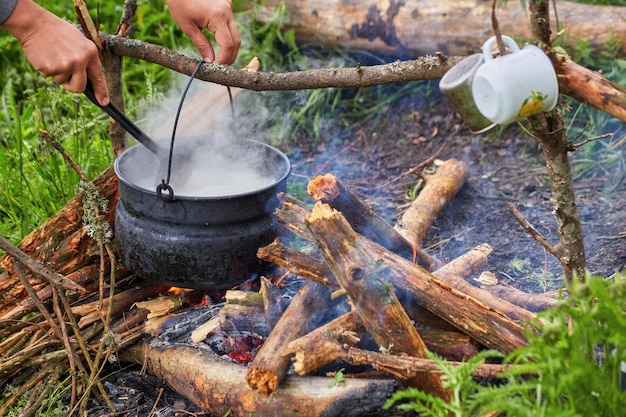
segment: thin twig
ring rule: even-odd
[[[553,255],[558,258],[559,256],[557,247],[551,244],[519,211],[512,203],[506,203],[509,210],[514,217],[527,232],[543,247],[549,252]]]
[[[88,177],[84,173],[77,164],[71,156],[53,136],[48,132],[44,130],[40,130],[40,135],[45,139],[57,150],[61,153],[64,158],[72,168],[79,176],[83,181],[89,181]]]
[[[499,24],[496,15],[496,7],[498,0],[493,0],[491,17],[492,21],[492,25],[496,39],[496,41],[499,51],[500,55],[504,55],[507,54],[507,49],[502,39],[502,35],[500,31]]]

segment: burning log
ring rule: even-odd
[[[266,395],[275,392],[279,385],[283,380],[290,362],[288,358],[281,357],[280,353],[289,342],[304,334],[317,309],[323,309],[325,304],[330,301],[328,289],[315,284],[308,284],[301,288],[297,295],[293,298],[291,302],[250,365],[246,376],[246,380],[251,388],[258,390],[261,394]]]
[[[417,357],[426,358],[426,345],[397,298],[392,284],[387,280],[385,268],[377,265],[376,258],[371,257],[367,249],[359,245],[359,239],[365,242],[370,242],[355,233],[345,218],[329,206],[318,202],[308,219],[308,227],[314,235],[316,242],[340,285],[346,292],[351,302],[379,347],[388,351],[402,353]],[[451,395],[442,386],[437,375],[418,375],[405,382],[411,385],[446,399]]]
[[[331,174],[326,174],[315,177],[309,181],[307,188],[308,193],[313,199],[327,204],[339,211],[344,215],[355,231],[403,257],[416,261],[426,269],[431,271],[439,266],[434,259],[420,248],[407,240],[403,235],[399,233],[381,217],[368,205],[363,202],[357,195],[350,190],[337,178]]]
[[[353,347],[336,345],[336,358],[352,365],[370,365],[374,367],[396,375],[401,378],[408,378],[416,374],[426,372],[435,373],[439,373],[440,369],[435,361],[428,359],[406,356],[394,355],[364,350]],[[485,378],[496,378],[500,373],[509,369],[514,365],[483,364],[478,367],[474,373],[475,376]],[[447,362],[458,367],[461,363]]]
[[[152,374],[165,381],[176,391],[204,409],[220,416],[247,417],[251,415],[273,416],[282,415],[296,415],[304,417],[361,416],[380,409],[395,387],[394,381],[390,379],[347,379],[338,387],[328,387],[329,379],[324,377],[286,377],[281,385],[281,389],[274,392],[269,397],[246,386],[246,367],[223,360],[209,350],[187,345],[171,345],[164,347],[144,341],[122,352],[122,359],[144,364]]]
[[[281,304],[281,295],[279,287],[263,276],[261,278],[261,291],[263,303],[263,310],[266,324],[269,329],[273,329],[284,312],[284,310]]]
[[[468,176],[466,164],[453,158],[446,161],[437,169],[436,173],[425,178],[426,184],[417,197],[403,214],[395,227],[396,230],[415,246],[420,247],[426,233],[436,218],[463,186]]]

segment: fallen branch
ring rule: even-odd
[[[420,247],[426,233],[434,221],[449,202],[459,191],[468,177],[467,165],[453,158],[446,161],[438,167],[436,173],[425,178],[425,186],[403,214],[394,228],[415,246]]]

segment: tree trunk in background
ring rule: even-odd
[[[313,41],[317,43],[323,41],[349,49],[373,51],[400,57],[411,57],[438,52],[450,55],[468,55],[479,51],[484,41],[493,35],[491,23],[491,1],[467,0],[393,0],[389,1],[363,0],[340,1],[334,0],[285,0],[291,19],[290,26],[295,29],[298,42]],[[558,0],[556,4],[559,26],[558,30],[556,18],[551,21],[552,38],[562,28],[571,44],[577,40],[588,40],[592,45],[601,46],[613,36],[626,40],[626,8],[614,6],[597,6]],[[498,6],[496,12],[502,34],[532,38],[527,11],[523,9],[519,1],[510,1],[505,5]],[[284,0],[268,0],[267,5],[273,8]],[[259,12],[258,20],[265,21],[269,16]],[[626,53],[626,43],[622,43],[622,53]],[[551,14],[553,7],[550,1]]]

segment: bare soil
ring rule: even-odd
[[[511,201],[553,244],[559,241],[552,209],[551,192],[542,153],[535,141],[515,125],[478,135],[472,134],[442,97],[423,97],[416,95],[406,97],[391,107],[385,108],[376,122],[369,122],[357,129],[345,128],[332,128],[325,132],[325,139],[315,145],[303,138],[297,139],[297,146],[285,150],[289,155],[293,166],[289,192],[306,201],[306,184],[313,176],[329,172],[334,174],[368,203],[390,223],[394,224],[411,200],[412,191],[420,179],[416,174],[403,175],[444,147],[437,159],[455,158],[467,163],[470,178],[432,227],[426,238],[424,247],[432,255],[444,260],[452,259],[476,245],[487,243],[494,248],[487,268],[503,281],[528,292],[537,293],[558,289],[564,286],[561,265],[538,244],[530,238],[510,214],[506,204]],[[615,179],[620,176],[619,165],[609,167],[599,166],[575,182],[585,238],[588,270],[606,277],[626,267],[626,183]],[[210,415],[167,388],[163,383],[148,375],[141,374],[137,366],[118,372],[110,378],[107,387],[122,416],[157,416]],[[614,140],[626,135],[623,123]],[[92,415],[114,415],[101,409]],[[622,146],[622,161],[626,161],[626,148]],[[390,411],[374,415],[397,415]],[[426,171],[434,169],[435,165],[428,165]]]

